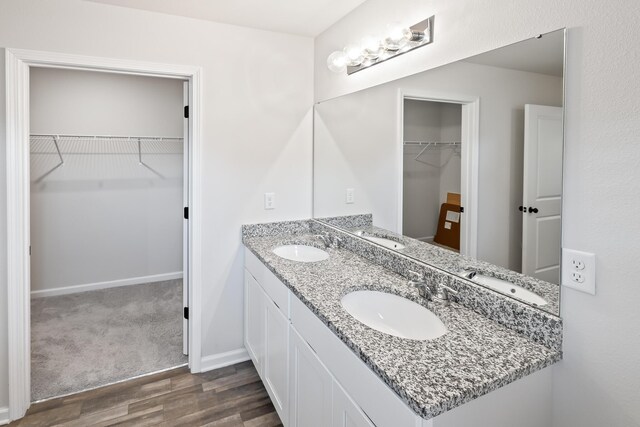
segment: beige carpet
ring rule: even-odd
[[[182,280],[172,280],[57,296],[33,299],[31,303],[31,385],[33,401],[71,393],[111,383],[147,373],[181,365],[187,363],[187,357],[182,354]]]

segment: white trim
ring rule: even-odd
[[[201,372],[206,372],[249,360],[251,359],[248,352],[245,347],[238,349],[213,355],[203,357],[201,363]]]
[[[179,279],[183,278],[183,271],[137,277],[85,284],[76,285],[33,291],[31,291],[31,297],[36,298],[47,297],[70,294],[119,287],[158,282]]]
[[[7,206],[7,252],[8,336],[9,407],[9,417],[13,420],[23,417],[30,404],[30,310],[29,241],[29,67],[41,67],[60,68],[184,79],[190,81],[190,146],[189,195],[191,216],[189,231],[189,305],[190,309],[189,346],[189,366],[192,372],[199,372],[201,364],[201,312],[202,276],[200,271],[202,255],[201,177],[202,93],[202,71],[200,67],[171,64],[166,64],[18,49],[6,49],[6,100]]]
[[[9,423],[10,422],[9,413],[9,408],[7,407],[0,407],[0,425],[4,425]]]
[[[461,172],[461,181],[462,205],[465,209],[465,216],[466,220],[461,230],[461,247],[460,253],[471,257],[477,257],[478,191],[479,116],[479,98],[473,96],[436,92],[436,91],[406,90],[398,88],[397,123],[398,177],[397,218],[396,232],[402,235],[403,209],[403,178],[404,160],[403,153],[404,131],[403,127],[404,119],[404,100],[409,99],[436,102],[462,104]]]
[[[30,405],[30,297],[29,293],[30,273],[29,250],[30,234],[29,160],[29,152],[23,148],[28,137],[29,123],[28,101],[29,67],[8,49],[5,54],[6,66],[6,147],[7,187],[7,260],[8,354],[9,394],[9,416],[11,420],[21,418]]]

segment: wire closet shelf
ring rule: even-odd
[[[140,166],[162,179],[166,177],[145,162],[143,156],[150,155],[174,155],[183,153],[183,137],[147,136],[84,135],[44,134],[30,134],[30,154],[35,155],[50,155],[56,158],[56,164],[32,181],[37,184],[42,181],[48,176],[65,164],[65,157],[69,156],[90,155],[129,155],[134,156]]]
[[[415,146],[419,147],[423,147],[421,151],[414,157],[414,160],[429,165],[438,167],[442,167],[443,165],[436,166],[424,161],[420,160],[420,158],[427,150],[436,149],[453,149],[452,153],[455,152],[459,152],[461,145],[461,141],[404,141],[403,145],[406,147],[411,147]]]

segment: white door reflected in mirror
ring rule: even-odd
[[[523,193],[523,232],[522,255],[522,273],[555,284],[560,284],[560,265],[562,190],[563,109],[559,107],[527,104],[525,108],[525,119]]]

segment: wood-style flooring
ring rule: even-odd
[[[31,406],[25,417],[8,425],[11,426],[77,426],[81,427],[98,426],[156,426],[259,427],[280,426],[281,424],[269,397],[252,363],[250,361],[200,374],[191,374],[185,367],[35,404]]]

